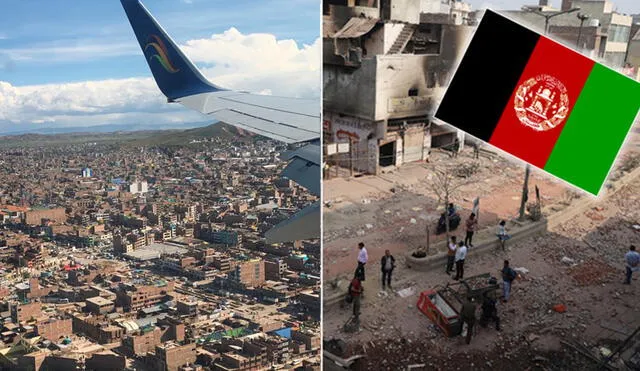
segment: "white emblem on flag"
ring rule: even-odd
[[[569,105],[569,100],[566,87],[556,78],[546,74],[542,74],[527,80],[518,87],[514,102],[514,107],[516,115],[521,123],[537,131],[545,131],[550,130],[563,123],[568,115]]]

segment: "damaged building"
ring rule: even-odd
[[[324,141],[329,144],[325,157],[328,164],[349,167],[359,173],[378,174],[388,167],[396,167],[408,162],[427,160],[432,147],[444,147],[453,149],[457,138],[462,144],[463,134],[433,122],[432,116],[452,75],[453,69],[472,33],[474,22],[469,4],[460,1],[438,0],[328,0],[323,3],[323,79],[324,83],[323,114]],[[347,151],[334,143],[351,143]],[[343,150],[329,150],[332,145]]]

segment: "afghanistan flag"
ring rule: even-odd
[[[558,43],[487,9],[435,115],[439,119],[495,146],[585,191],[597,195],[607,176],[640,108],[640,84]]]

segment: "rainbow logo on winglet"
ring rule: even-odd
[[[167,72],[171,73],[175,73],[181,70],[177,68],[170,62],[168,55],[167,50],[162,40],[156,35],[149,36],[149,42],[144,47],[145,53],[150,46],[155,50],[155,54],[149,57],[149,61],[156,59],[163,67]]]

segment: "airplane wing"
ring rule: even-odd
[[[321,216],[320,201],[308,206],[291,217],[275,226],[265,234],[267,243],[273,243],[315,238],[319,238],[321,234],[320,226],[321,224]],[[289,156],[289,163],[283,171],[281,175],[294,181],[304,187],[312,194],[316,196],[320,196],[321,181],[320,176],[321,172],[320,165],[316,161],[319,157],[320,146],[316,144],[311,144],[298,149]]]
[[[179,48],[139,0],[120,0],[156,82],[159,88],[170,102],[178,102],[187,107],[224,122],[257,134],[290,144],[307,143],[293,154],[283,175],[303,186],[316,196],[320,196],[320,115],[319,100],[281,97],[253,94],[225,89],[208,81]],[[277,225],[267,234],[267,242],[273,243],[320,237],[320,209],[311,205],[301,211],[292,218]],[[287,231],[291,231],[290,223],[295,223],[299,227],[295,236]]]

